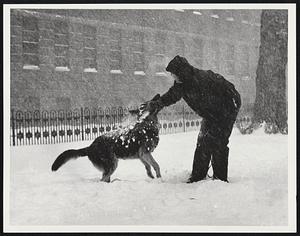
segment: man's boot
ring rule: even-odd
[[[212,157],[213,176],[213,179],[218,179],[223,181],[228,182],[228,162],[229,148],[227,147],[222,150],[218,149],[217,149],[213,152]]]
[[[211,155],[209,151],[203,146],[198,145],[195,151],[194,156],[192,173],[189,179],[188,179],[187,183],[191,183],[196,182],[202,180],[206,178],[209,167],[209,163],[211,158]]]

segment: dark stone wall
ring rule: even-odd
[[[217,56],[219,61],[219,66],[216,70],[234,83],[242,95],[244,104],[253,103],[255,95],[255,74],[258,57],[258,50],[260,39],[260,10],[246,10],[248,11],[236,10],[200,10],[202,15],[193,14],[192,10],[186,10],[182,12],[171,10],[49,10],[34,9],[30,10],[15,9],[11,11],[11,108],[24,110],[39,109],[72,109],[80,107],[103,106],[121,106],[136,105],[150,98],[156,94],[165,92],[174,82],[166,75],[156,74],[156,64],[161,63],[164,67],[178,52],[175,41],[180,38],[184,41],[183,55],[194,65],[198,67],[196,63],[198,55],[195,50],[194,39],[202,39],[204,44],[202,57],[203,61],[201,69],[213,69],[213,55],[214,40],[219,42],[219,52]],[[39,62],[38,69],[24,69],[23,50],[23,25],[22,20],[24,16],[34,16],[38,23],[38,50]],[[69,71],[56,71],[55,67],[54,22],[57,18],[68,23],[69,35]],[[84,72],[84,33],[86,25],[96,27],[96,54],[97,72]],[[110,33],[112,28],[121,30],[121,68],[122,74],[111,74],[110,69]],[[144,71],[145,75],[135,75],[135,63],[132,51],[134,42],[133,31],[139,31],[144,33],[143,45]],[[229,43],[234,45],[234,74],[229,75],[226,71],[226,45]],[[165,36],[164,54],[161,60],[157,54],[157,47],[156,36],[158,32]],[[243,50],[246,46],[248,48],[249,56],[248,70],[245,74],[241,63],[244,59]],[[234,21],[225,20],[230,16],[234,17]],[[217,14],[219,18],[211,17]]]

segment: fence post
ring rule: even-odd
[[[183,132],[185,132],[185,111],[184,104],[182,109],[183,115]]]
[[[13,142],[13,146],[15,146],[15,122],[14,113],[14,109],[12,109],[11,112],[12,127],[12,134]]]
[[[83,113],[83,109],[81,106],[81,126],[82,140],[84,140],[84,131],[83,120],[84,118]]]

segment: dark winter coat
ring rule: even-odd
[[[201,70],[196,68],[189,64],[185,58],[178,56],[176,56],[167,66],[166,70],[178,76],[182,84],[175,81],[173,86],[163,95],[161,97],[160,101],[164,107],[175,103],[183,98],[188,105],[200,116],[206,119],[218,122],[235,119],[237,112],[241,105],[240,96],[233,84],[228,81],[222,76],[210,70]]]

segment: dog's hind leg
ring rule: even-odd
[[[151,170],[151,165],[147,163],[144,159],[140,158],[141,161],[145,166],[147,174],[150,178],[154,178],[154,177]]]
[[[153,167],[156,173],[156,177],[159,178],[161,177],[160,168],[158,164],[154,159],[151,154],[152,153],[143,153],[142,157],[141,158]]]
[[[109,183],[110,182],[110,178],[111,174],[109,173],[110,172],[105,170],[103,173],[103,175],[101,181]]]
[[[110,178],[114,171],[115,170],[113,170],[109,168],[110,169],[104,169],[104,170],[101,181],[109,183],[110,182]]]
[[[104,169],[101,181],[107,182],[108,183],[110,182],[110,178],[112,174],[113,174],[117,167],[118,163],[118,159],[114,157],[113,156],[113,160],[110,164],[109,162],[109,166],[106,166],[102,169]]]

